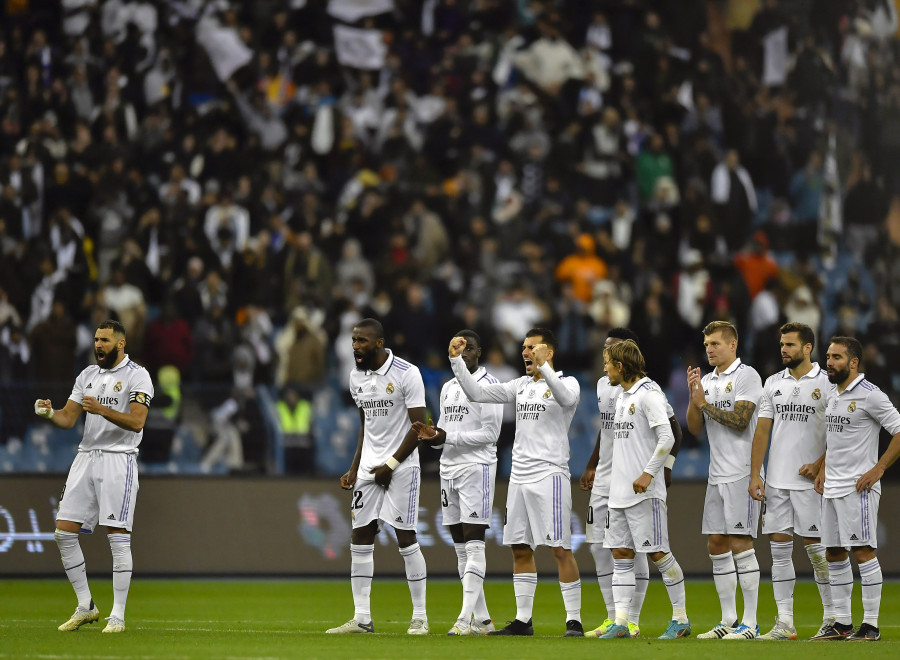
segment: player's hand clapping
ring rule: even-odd
[[[689,366],[687,370],[687,381],[689,389],[690,399],[690,403],[699,408],[701,406],[706,403],[704,391],[701,382],[701,372],[700,368],[696,368]]]
[[[433,446],[438,446],[442,444],[446,441],[446,434],[444,430],[435,427],[431,418],[427,425],[421,422],[414,422],[411,429],[416,432],[418,441]]]

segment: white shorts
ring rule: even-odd
[[[504,524],[503,544],[509,546],[520,544],[528,545],[532,548],[541,545],[571,549],[571,515],[572,501],[570,480],[561,472],[546,477],[536,482],[524,484],[510,483],[508,491],[506,513]]]
[[[98,524],[132,531],[137,494],[139,489],[137,458],[134,454],[94,450],[89,452],[79,452],[75,458],[69,472],[60,501],[56,519],[81,523],[83,531],[92,532]]]
[[[843,547],[847,548],[865,546],[877,548],[877,524],[880,493],[865,491],[861,493],[855,492],[840,498],[823,498],[821,524],[821,543],[827,547]]]
[[[351,516],[353,528],[365,527],[375,520],[379,519],[388,523],[396,529],[407,530],[415,530],[417,526],[419,503],[420,481],[420,467],[412,467],[394,473],[389,487],[386,489],[371,480],[356,479],[351,500]]]
[[[491,526],[492,510],[496,472],[496,465],[475,464],[465,468],[462,473],[451,479],[441,478],[441,501],[443,525],[453,525],[461,523]]]
[[[821,509],[822,497],[813,489],[793,490],[770,487],[766,487],[766,495],[761,514],[763,534],[773,534],[777,533],[794,534],[806,538],[820,538],[821,532]]]
[[[592,489],[590,497],[588,510],[586,518],[585,533],[585,541],[588,543],[596,543],[603,544],[604,542],[609,513],[608,504],[609,498]]]
[[[649,498],[630,507],[622,509],[610,507],[604,546],[611,549],[618,548],[629,548],[638,552],[650,553],[661,552],[667,553],[670,551],[667,526],[667,507],[665,502],[657,498]]]
[[[708,484],[705,498],[702,523],[702,534],[747,535],[756,538],[760,507],[758,501],[752,499],[748,491],[749,475],[734,482],[721,484]]]

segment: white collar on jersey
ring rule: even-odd
[[[865,379],[865,373],[860,373],[857,378],[853,380],[850,384],[843,392],[836,390],[836,391],[839,396],[846,393],[850,392],[861,382]]]
[[[367,371],[367,374],[372,374],[385,375],[391,367],[394,357],[392,351],[389,349],[385,349],[388,355],[388,357],[385,361],[381,367],[375,370],[371,370]]]
[[[729,375],[735,371],[739,367],[741,363],[741,358],[736,358],[732,364],[724,371],[718,374],[715,368],[711,373],[712,376],[717,378]]]
[[[101,368],[100,369],[99,373],[111,373],[119,370],[125,367],[130,361],[128,354],[125,354],[124,358],[118,365],[111,369],[105,370]]]
[[[650,381],[649,377],[645,376],[634,383],[632,387],[629,390],[625,391],[625,394],[631,394],[635,393],[640,386],[646,382]]]
[[[813,363],[810,371],[803,375],[799,380],[806,378],[815,378],[821,371],[821,366],[817,363]],[[788,379],[793,379],[789,368],[785,368],[783,374],[783,378]]]

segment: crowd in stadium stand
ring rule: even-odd
[[[599,345],[609,327],[629,326],[639,334],[654,379],[681,387],[684,364],[703,364],[701,328],[712,319],[733,320],[741,332],[741,354],[763,375],[780,369],[777,326],[790,318],[817,330],[819,358],[830,334],[851,334],[864,340],[866,376],[895,397],[900,385],[900,77],[897,10],[893,0],[608,0],[380,0],[375,2],[292,0],[21,0],[0,5],[0,383],[32,381],[70,386],[75,373],[91,361],[96,322],[112,316],[127,325],[129,354],[153,371],[173,365],[184,383],[218,383],[242,392],[260,383],[306,391],[333,377],[343,386],[352,364],[349,333],[355,321],[371,315],[385,322],[387,346],[422,367],[446,371],[446,341],[461,327],[476,329],[499,363],[520,369],[520,339],[532,325],[549,324],[561,340],[557,367],[602,372]]]

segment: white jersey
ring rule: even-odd
[[[884,427],[892,436],[900,432],[900,414],[883,391],[865,379],[865,374],[860,374],[844,391],[839,393],[836,385],[829,389],[826,412],[826,464],[824,498],[839,498],[856,492],[856,483],[861,476],[873,468],[878,460],[879,428]],[[881,484],[879,480],[871,487],[874,492],[881,493]]]
[[[374,480],[371,470],[386,463],[400,445],[411,426],[407,409],[425,407],[424,385],[419,369],[414,365],[393,355],[387,348],[388,357],[380,369],[363,371],[355,369],[351,372],[349,380],[350,392],[356,404],[365,414],[363,443],[357,479]],[[414,452],[394,470],[399,471],[419,466],[418,450]]]
[[[769,377],[766,381],[759,404],[759,418],[773,419],[770,445],[767,464],[767,484],[777,488],[791,490],[806,490],[814,488],[814,482],[798,474],[800,466],[816,462],[825,451],[825,433],[824,420],[827,394],[831,386],[826,373],[818,364],[814,364],[811,370],[797,381],[787,368]]]
[[[470,402],[455,377],[443,385],[440,396],[440,418],[437,426],[445,431],[446,437],[440,461],[440,476],[444,479],[454,479],[472,464],[492,465],[497,463],[497,444],[503,413],[503,405]],[[487,373],[485,367],[479,367],[473,375],[476,382],[497,383],[497,379]]]
[[[470,400],[486,403],[504,403],[516,401],[516,428],[512,454],[511,483],[534,483],[554,473],[562,473],[570,478],[568,463],[570,453],[568,431],[580,397],[580,386],[576,379],[554,371],[548,362],[539,369],[543,378],[536,381],[531,377],[523,376],[510,382],[489,384],[476,382],[459,356],[450,360],[454,374]]]
[[[149,373],[145,368],[131,361],[127,354],[115,368],[107,370],[95,365],[85,368],[77,377],[69,399],[82,406],[85,395],[96,398],[100,404],[121,413],[129,413],[131,403],[138,403],[148,408],[155,393]],[[143,430],[136,432],[123,429],[97,414],[87,414],[82,441],[79,445],[79,451],[102,450],[112,452],[136,453],[143,436]]]
[[[701,381],[707,401],[716,407],[729,412],[734,410],[735,403],[739,401],[748,401],[754,404],[755,408],[748,426],[741,432],[732,429],[710,419],[704,414],[710,447],[710,460],[708,480],[710,484],[730,483],[750,475],[752,441],[755,431],[759,410],[759,402],[762,395],[762,383],[759,374],[751,367],[742,363],[738,357],[723,373],[719,374],[714,370],[702,377]]]
[[[654,428],[670,425],[665,397],[657,383],[645,377],[640,379],[628,390],[621,393],[617,400],[615,415],[612,472],[609,501],[610,508],[627,508],[649,498],[666,500],[665,480],[657,478],[668,451],[662,456],[655,455],[659,441]],[[645,471],[654,477],[645,493],[633,493],[633,482]]]
[[[616,402],[622,391],[621,386],[611,386],[608,376],[602,376],[597,383],[597,400],[600,422],[600,435],[599,458],[595,473],[592,492],[609,498],[612,469],[613,451],[613,429],[615,418]],[[675,416],[674,410],[666,399],[665,403],[668,416],[670,418]]]

